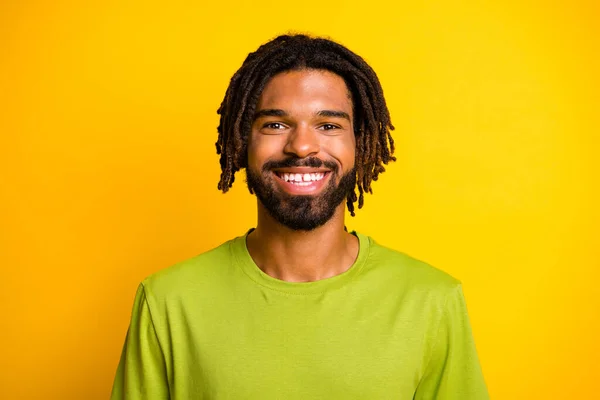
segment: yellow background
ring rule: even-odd
[[[215,148],[218,107],[230,78],[248,53],[273,36],[291,30],[331,36],[363,56],[380,75],[396,129],[397,160],[374,186],[375,193],[347,226],[375,237],[380,242],[424,260],[462,279],[484,372],[493,399],[598,399],[600,343],[598,172],[600,85],[599,9],[596,1],[404,1],[387,3],[382,1],[218,2],[73,2],[69,1],[2,1],[0,8],[0,399],[106,399],[110,391],[137,284],[148,274],[208,249],[242,233],[255,223],[255,201],[247,192],[241,176],[227,196],[216,191],[219,169]]]

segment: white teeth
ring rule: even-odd
[[[324,173],[319,172],[317,173],[307,173],[303,174],[295,173],[283,173],[279,175],[284,181],[288,182],[292,182],[297,185],[305,186],[310,184],[312,182],[318,181],[324,178]]]

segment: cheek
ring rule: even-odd
[[[353,167],[355,163],[356,150],[355,139],[353,135],[352,137],[342,138],[331,138],[337,140],[331,140],[327,143],[328,153],[332,156],[338,160],[344,170],[348,170]]]
[[[253,167],[256,162],[257,157],[256,150],[256,146],[255,141],[250,138],[247,144],[247,155],[248,167]]]
[[[257,170],[261,170],[265,162],[271,159],[278,158],[281,149],[276,136],[256,135],[251,135],[248,142],[247,153],[248,167]]]
[[[356,144],[353,135],[353,138],[351,142],[348,146],[347,153],[348,151],[349,157],[350,165],[354,167],[356,155]]]

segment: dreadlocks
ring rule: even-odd
[[[314,69],[328,70],[344,78],[352,97],[356,143],[356,186],[358,190],[358,198],[355,189],[348,195],[346,203],[349,211],[354,216],[354,204],[358,199],[358,209],[363,207],[365,192],[372,193],[371,185],[385,169],[383,165],[396,160],[393,155],[394,142],[389,131],[394,130],[385,101],[380,83],[375,72],[362,58],[338,43],[322,38],[314,38],[304,35],[282,35],[259,47],[257,51],[249,54],[240,68],[233,76],[221,105],[217,112],[220,116],[216,148],[222,171],[218,188],[225,193],[231,188],[237,171],[247,167],[247,144],[258,100],[265,86],[272,77],[279,73],[291,70]]]

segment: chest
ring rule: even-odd
[[[241,303],[235,300],[213,305],[212,309],[185,310],[177,324],[183,328],[173,332],[172,340],[173,376],[175,381],[184,376],[186,396],[193,393],[207,399],[241,398],[250,399],[316,399],[320,398],[367,399],[411,399],[419,379],[427,344],[428,323],[410,302],[388,299],[374,303],[351,296],[339,299],[313,297],[304,299],[279,297],[270,298],[263,295],[256,298],[247,298]]]

